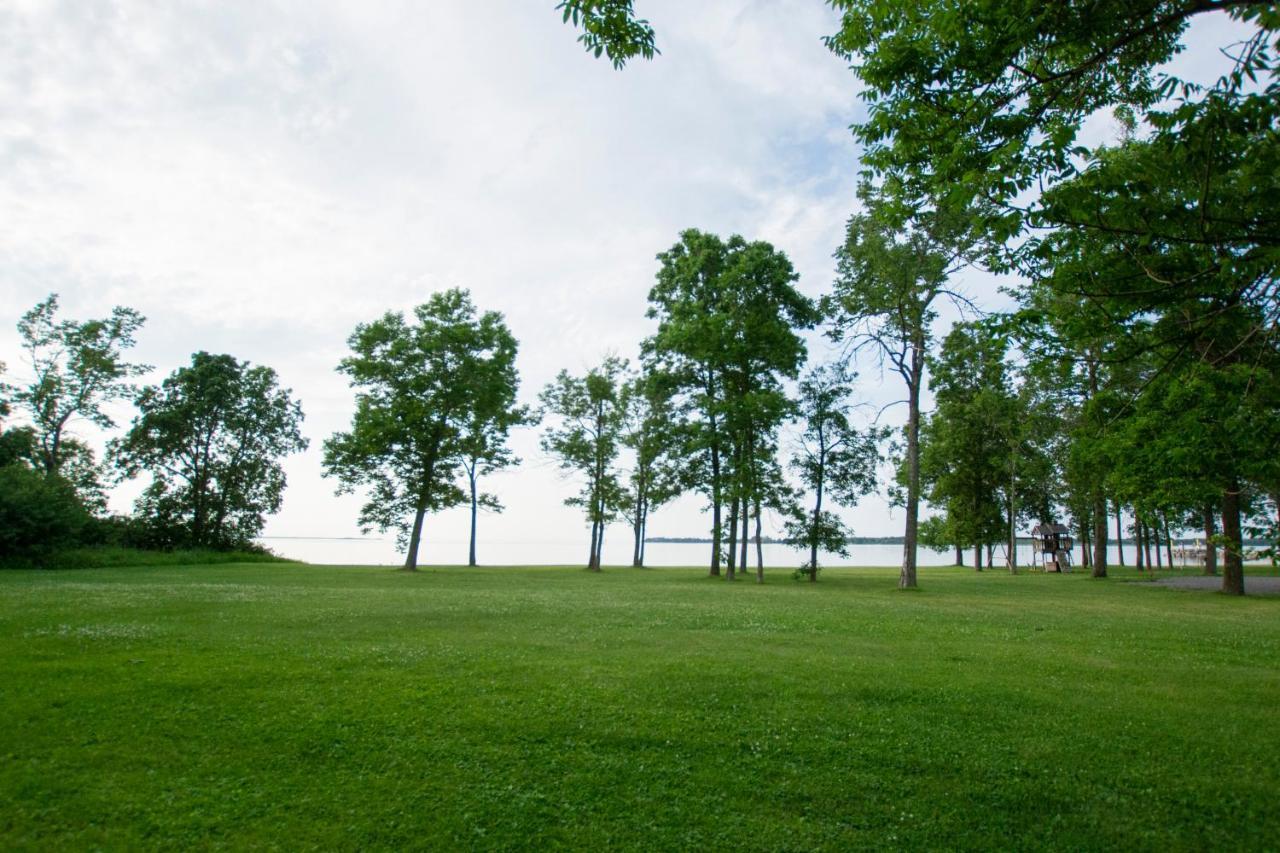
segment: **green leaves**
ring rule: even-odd
[[[26,409],[35,427],[41,462],[47,474],[57,473],[62,463],[62,446],[65,430],[74,418],[83,418],[105,429],[115,425],[102,407],[107,401],[129,397],[134,391],[127,381],[150,370],[149,365],[129,363],[123,359],[123,351],[135,345],[135,334],[145,319],[133,309],[116,306],[107,318],[83,321],[57,320],[58,296],[52,294],[21,317],[18,329],[32,369],[32,379],[14,393],[14,401]]]
[[[309,442],[301,435],[302,411],[288,389],[281,389],[273,369],[241,362],[230,356],[196,352],[189,366],[177,369],[158,386],[144,387],[135,400],[140,412],[126,436],[112,443],[112,453],[126,478],[146,472],[154,478],[137,503],[138,513],[159,537],[154,546],[233,549],[250,545],[265,525],[265,515],[278,511],[286,482],[281,457],[305,449]]]
[[[338,367],[357,391],[351,430],[335,433],[324,444],[324,473],[337,479],[339,494],[365,488],[369,494],[359,520],[365,529],[397,529],[401,543],[417,553],[413,530],[420,532],[421,515],[462,503],[466,498],[455,482],[463,462],[499,464],[506,431],[528,414],[512,407],[519,381],[514,364],[518,345],[499,313],[477,311],[467,290],[452,289],[436,293],[414,309],[412,323],[401,313],[389,312],[374,322],[359,325],[349,339],[352,352]]]
[[[555,7],[562,12],[562,20],[583,31],[577,40],[596,58],[606,54],[615,69],[622,69],[628,60],[637,56],[650,59],[659,52],[655,45],[655,33],[647,21],[635,17],[631,0],[563,0]]]

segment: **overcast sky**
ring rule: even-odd
[[[14,327],[20,314],[51,291],[61,294],[65,317],[102,316],[116,303],[134,307],[149,318],[132,357],[156,365],[156,381],[201,349],[272,366],[302,402],[312,449],[289,460],[284,510],[267,525],[273,535],[356,535],[359,498],[333,496],[333,482],[320,477],[320,442],[349,423],[353,395],[334,370],[353,327],[390,309],[408,309],[442,287],[468,287],[479,307],[503,312],[519,342],[523,398],[529,402],[558,369],[583,371],[611,351],[631,358],[652,326],[643,316],[659,253],[688,227],[770,241],[791,256],[809,296],[828,290],[845,220],[853,210],[858,153],[847,127],[862,115],[856,78],[819,40],[835,28],[836,16],[818,0],[641,0],[636,5],[657,27],[661,57],[619,71],[583,52],[548,0],[472,0],[417,2],[8,2],[0,6],[0,353],[13,381],[25,376]],[[580,512],[559,505],[575,489],[538,450],[536,432],[526,431],[514,441],[526,464],[489,482],[509,509],[484,521],[482,537],[494,541],[576,541],[583,536]],[[1178,70],[1217,71],[1224,19],[1199,22]],[[709,522],[690,498],[653,515],[652,535],[701,535]],[[847,515],[860,535],[900,535],[901,518],[874,497]],[[464,540],[466,515],[459,509],[429,521],[427,542]],[[895,384],[867,368],[862,393],[879,405],[901,396]],[[972,275],[964,286],[986,308],[1002,305],[993,281]],[[127,512],[138,486],[117,489],[112,508]],[[1089,128],[1095,139],[1115,133],[1105,117]],[[99,444],[103,436],[80,423],[77,433]],[[812,359],[829,356],[821,339],[813,338]]]

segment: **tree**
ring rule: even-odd
[[[786,255],[764,241],[749,242],[735,234],[727,240],[691,229],[682,233],[680,242],[659,256],[661,265],[649,297],[649,317],[658,320],[658,328],[642,348],[651,370],[663,374],[674,389],[691,486],[707,496],[712,514],[712,546],[710,574],[719,575],[724,543],[723,506],[729,504],[727,572],[733,578],[736,565],[735,545],[739,518],[745,526],[749,509],[764,493],[763,467],[777,429],[791,411],[781,381],[795,378],[807,352],[797,330],[812,327],[818,316],[813,304],[793,287],[797,277]]]
[[[671,398],[672,390],[664,376],[647,372],[642,372],[628,378],[623,384],[621,394],[624,417],[621,439],[622,446],[630,450],[633,456],[631,469],[621,495],[621,510],[631,522],[634,540],[632,565],[641,568],[644,564],[646,531],[650,512],[678,496],[682,491],[679,464],[678,439]]]
[[[520,461],[506,445],[511,428],[537,423],[536,415],[527,407],[517,405],[518,378],[513,361],[491,363],[492,369],[478,379],[482,384],[475,387],[476,397],[474,407],[460,440],[461,465],[468,484],[470,506],[469,566],[476,566],[477,528],[478,509],[482,506],[494,512],[501,512],[503,506],[495,495],[477,492],[479,478],[511,466],[518,465]]]
[[[338,367],[358,393],[350,431],[336,433],[324,442],[324,474],[337,478],[339,495],[364,487],[370,492],[358,518],[363,529],[397,530],[399,544],[406,549],[405,571],[416,571],[425,515],[463,503],[467,499],[455,482],[464,451],[464,437],[479,412],[486,411],[495,388],[513,377],[517,344],[500,313],[489,311],[479,315],[466,290],[450,289],[432,295],[427,302],[414,308],[412,323],[400,312],[390,312],[370,323],[358,325],[348,342],[353,352]]]
[[[961,300],[947,285],[950,275],[967,263],[972,243],[962,224],[923,210],[910,223],[899,220],[881,195],[867,193],[868,211],[850,218],[846,242],[836,253],[838,271],[833,293],[823,299],[824,312],[832,319],[831,338],[847,342],[855,355],[866,352],[900,376],[907,391],[908,419],[905,427],[906,511],[903,559],[899,587],[916,588],[916,557],[920,491],[919,452],[920,424],[920,396],[938,301],[947,298]]]
[[[253,366],[225,354],[214,355],[203,351],[192,354],[190,365],[176,369],[158,386],[143,387],[135,402],[140,412],[125,436],[111,444],[111,451],[124,478],[149,473],[153,479],[137,502],[138,515],[146,519],[165,545],[221,549],[244,547],[262,532],[266,515],[279,511],[286,482],[281,457],[305,449],[308,443],[301,433],[302,411],[288,389],[280,389],[275,371],[266,366]]]
[[[37,561],[59,548],[79,545],[81,532],[89,522],[89,515],[79,500],[72,485],[59,475],[50,475],[23,464],[0,465],[0,565],[15,562]]]
[[[1075,139],[1083,123],[1098,110],[1121,104],[1141,115],[1178,91],[1190,102],[1237,95],[1251,80],[1274,72],[1274,59],[1264,48],[1280,20],[1273,3],[1250,0],[1159,0],[1101,5],[1083,0],[1056,3],[980,1],[956,5],[933,0],[906,8],[892,0],[837,0],[843,15],[839,31],[827,40],[828,47],[854,64],[871,108],[854,133],[865,147],[862,163],[882,176],[891,175],[913,186],[912,196],[932,198],[952,208],[965,209],[977,198],[1002,205],[1005,234],[1021,228],[1022,216],[1011,200],[1029,190],[1071,176],[1082,163]],[[1182,49],[1182,37],[1192,17],[1219,10],[1259,27],[1238,51],[1239,67],[1208,91],[1186,84],[1159,68]]]
[[[602,543],[605,529],[621,502],[621,489],[615,464],[621,442],[625,413],[622,397],[622,387],[626,361],[609,355],[600,366],[592,369],[584,376],[576,378],[563,369],[540,394],[544,415],[553,415],[558,422],[547,427],[542,438],[542,449],[558,458],[561,469],[581,475],[586,479],[579,494],[565,500],[566,505],[583,507],[591,526],[591,540],[587,569],[600,572]]]
[[[938,406],[921,429],[921,479],[929,486],[928,501],[946,510],[947,528],[957,543],[968,543],[975,548],[974,569],[982,570],[981,547],[1008,537],[1013,520],[1004,510],[1011,507],[1010,468],[1016,452],[1012,428],[1021,416],[1009,382],[1006,363],[1007,340],[991,323],[958,323],[943,341],[939,354],[930,357],[930,386]]]
[[[87,321],[57,320],[58,296],[53,294],[22,316],[18,328],[32,368],[32,380],[16,392],[13,399],[27,410],[34,428],[41,466],[48,475],[57,474],[63,461],[63,443],[68,425],[75,417],[83,418],[102,428],[109,428],[115,425],[102,406],[111,400],[128,398],[134,391],[127,381],[150,370],[150,366],[123,361],[123,351],[135,345],[135,334],[145,319],[133,309],[116,306],[108,318]]]
[[[838,516],[823,508],[828,495],[834,503],[850,506],[876,489],[876,470],[882,459],[878,446],[888,435],[875,428],[860,432],[851,422],[853,382],[857,375],[850,372],[845,361],[815,367],[800,383],[798,407],[803,426],[792,465],[802,482],[815,496],[812,511],[791,525],[789,540],[808,546],[810,557],[804,570],[810,581],[816,581],[818,572],[818,551],[824,550],[847,556],[847,539],[852,534]]]

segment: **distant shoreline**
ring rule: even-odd
[[[849,545],[904,545],[904,538],[900,536],[890,537],[852,537],[845,541]],[[647,537],[645,543],[668,544],[711,544],[712,540],[708,537]],[[791,541],[764,536],[760,541],[764,544],[790,545],[797,547],[808,547]],[[1193,545],[1203,542],[1203,538],[1174,538],[1172,541],[1175,546]],[[1262,547],[1270,544],[1269,540],[1245,538],[1242,544],[1249,547]],[[1018,545],[1030,545],[1032,541],[1031,537],[1017,537]],[[1125,545],[1135,545],[1134,539],[1126,538],[1120,542]],[[1116,540],[1110,538],[1107,544],[1111,546],[1117,544]],[[953,545],[945,548],[931,550],[949,550]],[[1083,544],[1077,539],[1076,545]],[[748,540],[754,544],[753,537]],[[922,549],[928,547],[921,544]],[[965,546],[967,550],[973,546]]]

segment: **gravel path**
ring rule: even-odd
[[[1151,586],[1162,586],[1180,589],[1221,590],[1221,577],[1207,576],[1191,576],[1166,578],[1151,582]],[[1280,595],[1280,577],[1274,576],[1245,576],[1245,590],[1247,595]]]

